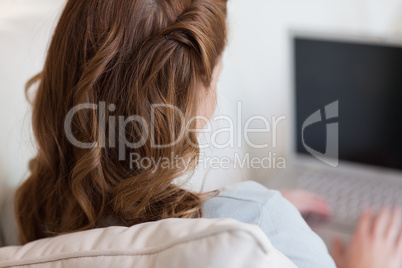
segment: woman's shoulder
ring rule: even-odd
[[[252,206],[261,206],[266,205],[271,202],[275,202],[277,198],[278,199],[282,198],[281,193],[275,190],[271,190],[260,184],[256,182],[252,181],[248,181],[239,183],[224,187],[219,190],[219,195],[212,199],[206,202],[207,206],[210,203],[215,203],[223,201],[231,201],[234,203],[247,203]],[[226,203],[230,205],[230,202]]]
[[[241,221],[259,225],[262,219],[264,207],[269,206],[276,206],[280,205],[281,194],[277,191],[268,189],[257,182],[247,181],[222,188],[219,195],[214,198],[207,201],[203,206],[204,217],[209,218],[232,218]]]
[[[298,210],[277,191],[271,190],[255,182],[246,182],[222,188],[218,196],[206,202],[203,207],[204,218],[231,218],[243,222],[259,226],[264,232],[270,240],[274,247],[278,249],[290,259],[299,267],[335,267],[333,260],[329,255],[324,243],[309,227],[303,219]]]

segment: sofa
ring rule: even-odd
[[[221,268],[225,267],[236,268],[265,268],[270,267],[287,268],[296,267],[290,260],[277,250],[273,246],[259,227],[252,225],[241,223],[231,219],[169,219],[141,224],[130,227],[112,227],[73,233],[35,241],[22,246],[0,247],[0,268],[11,267],[51,268],[62,267],[80,268],[95,267],[137,267],[146,268],[150,267],[179,268],[183,267],[200,268]]]

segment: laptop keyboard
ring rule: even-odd
[[[372,180],[356,177],[354,177],[316,171],[303,171],[298,178],[298,187],[310,191],[314,192],[324,197],[329,204],[333,214],[333,218],[336,222],[350,224],[354,224],[365,209],[370,208],[377,210],[385,206],[390,207],[397,207],[402,208],[402,184],[383,182],[379,180]]]

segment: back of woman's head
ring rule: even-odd
[[[201,101],[208,92],[214,68],[224,49],[226,38],[226,0],[68,0],[53,37],[43,71],[29,82],[27,88],[39,80],[39,85],[33,101],[33,127],[38,149],[37,155],[30,163],[31,176],[18,190],[16,196],[16,213],[23,243],[45,237],[108,225],[112,219],[126,226],[172,217],[198,217],[202,215],[201,206],[204,198],[174,185],[171,181],[196,167],[198,156],[196,132],[197,120],[191,120],[199,113]]]

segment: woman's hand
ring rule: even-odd
[[[282,196],[295,206],[299,210],[301,214],[305,215],[310,214],[314,214],[319,216],[328,217],[330,214],[330,209],[325,199],[313,193],[302,190],[281,190]]]
[[[378,215],[374,215],[370,210],[366,211],[361,217],[356,230],[349,244],[346,248],[339,239],[335,240],[332,252],[333,257],[336,263],[338,268],[398,268],[402,267],[402,249],[401,220],[402,213],[398,210],[383,209]]]

